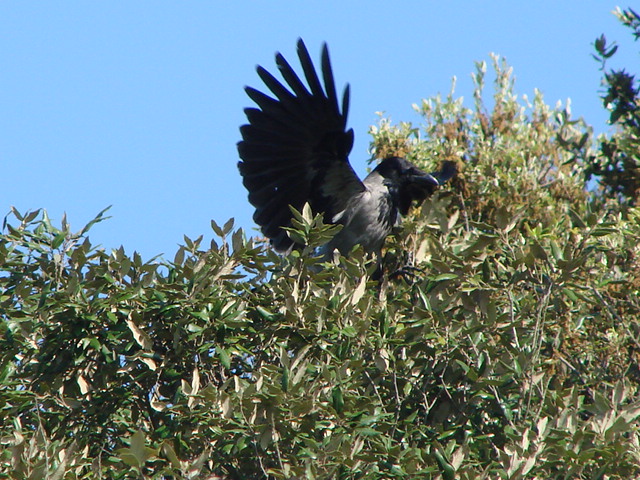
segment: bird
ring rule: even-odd
[[[348,160],[354,139],[353,129],[346,128],[351,88],[346,84],[340,100],[337,93],[327,45],[322,45],[320,70],[321,80],[303,40],[297,39],[297,53],[306,85],[280,52],[275,55],[275,62],[284,83],[260,65],[255,68],[270,95],[250,86],[245,87],[246,94],[257,105],[244,110],[248,122],[240,127],[241,139],[237,145],[239,157],[238,168],[251,205],[255,208],[253,218],[276,251],[285,253],[299,247],[285,229],[291,227],[292,207],[299,211],[308,203],[314,215],[321,214],[325,224],[342,224],[342,229],[321,249],[327,256],[337,249],[343,255],[348,255],[356,245],[361,245],[366,253],[380,259],[385,240],[402,217],[407,215],[412,205],[423,201],[456,174],[455,162],[445,161],[438,172],[426,173],[404,158],[393,156],[384,159],[361,181]]]

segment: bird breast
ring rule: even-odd
[[[367,182],[365,191],[353,197],[349,202],[345,210],[334,217],[333,221],[343,225],[343,229],[337,234],[327,246],[327,254],[337,248],[344,255],[348,254],[354,246],[358,244],[362,245],[365,251],[371,253],[379,253],[382,248],[385,239],[390,233],[397,220],[397,209],[394,205],[388,188],[380,182],[373,183]]]

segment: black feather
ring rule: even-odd
[[[322,88],[314,66],[307,49],[303,41],[299,38],[297,45],[298,56],[304,73],[312,94],[314,96],[320,98],[324,98],[324,93]]]

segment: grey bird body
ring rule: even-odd
[[[383,183],[383,179],[377,172],[373,172],[364,179],[365,190],[352,197],[344,210],[331,219],[331,223],[341,224],[344,228],[324,247],[327,253],[337,249],[344,255],[348,254],[355,245],[362,245],[365,251],[372,253],[378,253],[381,249],[386,238],[397,221],[392,199],[387,187]]]
[[[362,245],[365,251],[379,255],[385,240],[401,216],[407,214],[412,204],[424,200],[440,185],[455,175],[455,164],[447,161],[439,172],[425,173],[406,160],[398,157],[389,157],[380,162],[364,180],[360,180],[349,163],[348,156],[353,144],[353,131],[346,128],[350,88],[345,88],[341,103],[338,99],[326,45],[323,47],[321,67],[323,86],[303,42],[298,40],[298,55],[307,84],[303,83],[281,54],[276,54],[276,63],[287,87],[260,66],[257,73],[275,97],[269,96],[248,86],[245,91],[258,107],[244,109],[249,123],[241,127],[242,140],[237,144],[241,161],[238,166],[251,203],[255,208],[254,219],[276,250],[285,251],[297,247],[284,228],[291,226],[291,206],[300,211],[307,202],[315,214],[323,214],[325,223],[340,224],[344,226],[322,250],[327,254],[336,249],[346,256],[355,245]]]

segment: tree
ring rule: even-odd
[[[640,283],[637,262],[640,246],[640,208],[611,209],[583,184],[596,152],[588,125],[572,119],[568,107],[548,107],[538,92],[531,101],[515,94],[511,68],[494,56],[495,81],[491,109],[485,103],[486,64],[477,64],[473,109],[454,96],[426,100],[416,107],[424,120],[419,127],[382,120],[373,130],[372,150],[377,156],[400,151],[419,164],[451,159],[459,163],[460,177],[414,212],[391,239],[385,252],[388,270],[411,261],[413,276],[373,283],[366,274],[375,268],[361,251],[325,262],[310,253],[332,230],[304,210],[297,217],[294,234],[307,241],[309,248],[282,258],[232,226],[211,224],[217,239],[209,245],[187,237],[172,261],[146,260],[121,248],[109,253],[94,247],[87,236],[91,224],[107,219],[104,211],[76,234],[65,221],[56,228],[43,210],[24,214],[14,210],[5,220],[0,241],[0,316],[2,324],[0,386],[0,470],[10,478],[220,478],[229,479],[298,478],[378,479],[385,478],[634,478],[640,475],[638,422]]]

